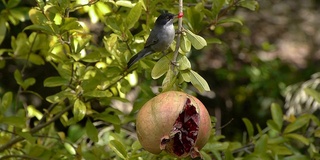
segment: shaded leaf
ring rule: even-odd
[[[2,43],[5,37],[6,33],[6,23],[5,18],[0,15],[0,45]]]
[[[283,124],[283,113],[279,105],[278,105],[274,103],[271,106],[271,112],[272,118],[275,123],[278,127],[277,127],[279,132],[280,132]]]
[[[98,140],[98,131],[91,121],[88,119],[86,123],[86,127],[85,125],[86,132],[88,136],[92,141],[97,142],[98,142],[99,138]]]
[[[266,135],[262,135],[260,138],[260,140],[259,138],[255,144],[255,148],[254,151],[255,153],[259,153],[262,154],[267,152],[267,146],[268,136]]]
[[[210,88],[208,84],[205,79],[201,77],[198,73],[192,70],[190,71],[191,75],[190,73],[191,81],[192,85],[196,88],[201,92],[208,91],[210,91]]]
[[[244,123],[246,127],[249,137],[249,138],[253,137],[254,133],[254,129],[252,124],[249,119],[245,118],[242,118],[242,120]]]
[[[305,115],[298,117],[295,121],[291,123],[285,128],[284,133],[289,133],[301,128],[305,125],[309,123],[310,117],[309,115]]]
[[[1,118],[0,116],[0,124],[6,124],[11,125],[13,126],[22,128],[25,127],[26,118],[17,116],[12,116],[8,117],[5,117]]]
[[[6,92],[3,96],[1,100],[0,113],[3,112],[5,112],[11,104],[12,103],[13,93],[11,92]]]
[[[240,6],[241,6],[248,9],[252,11],[255,11],[259,6],[258,2],[255,0],[243,0],[239,2]]]
[[[289,133],[291,134],[286,134],[284,135],[285,137],[295,139],[306,145],[310,145],[308,144],[310,143],[308,139],[302,135],[294,133]]]
[[[219,13],[226,1],[227,0],[215,0],[213,4],[212,2],[212,7],[213,17],[216,18],[217,17]]]
[[[229,23],[237,23],[241,25],[243,25],[242,21],[238,18],[234,17],[232,17],[228,18],[222,19],[218,21],[218,24]]]
[[[320,92],[316,91],[316,90],[309,88],[305,88],[304,90],[306,93],[307,94],[312,97],[319,103],[320,103]]]

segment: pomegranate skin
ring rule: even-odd
[[[195,97],[182,92],[176,91],[169,91],[160,94],[148,101],[140,110],[137,116],[136,125],[137,135],[140,142],[144,149],[154,154],[159,154],[162,150],[166,150],[168,153],[180,158],[188,156],[195,157],[200,156],[199,151],[207,142],[210,136],[211,124],[211,120],[208,112],[204,105]],[[194,108],[197,114],[194,119],[196,119],[197,131],[195,142],[191,142],[191,151],[190,149],[182,154],[177,154],[175,150],[175,146],[178,146],[173,144],[172,135],[176,133],[176,128],[178,119],[179,115],[184,112],[187,104]]]

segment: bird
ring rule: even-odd
[[[173,23],[173,21],[176,16],[173,14],[166,12],[167,13],[163,13],[156,19],[155,24],[153,28],[150,33],[149,37],[148,37],[144,47],[140,52],[136,54],[129,60],[127,64],[127,68],[129,68],[135,63],[142,58],[153,53],[157,52],[161,52],[169,48],[169,47],[173,41],[175,36],[175,31]]]

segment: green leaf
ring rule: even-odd
[[[312,97],[319,103],[320,103],[320,92],[316,91],[316,90],[309,88],[305,88],[304,90],[306,93],[307,94]]]
[[[285,128],[284,133],[289,133],[301,128],[307,124],[308,124],[310,120],[310,116],[308,115],[303,115],[299,117],[295,120],[295,121],[291,123]]]
[[[170,58],[165,56],[161,58],[155,65],[152,70],[151,75],[153,79],[157,79],[164,75],[169,69],[171,56]]]
[[[292,151],[285,146],[281,145],[277,144],[279,145],[268,145],[268,149],[269,149],[274,153],[272,154],[279,155],[292,155]],[[268,142],[269,144],[269,141]]]
[[[238,18],[234,17],[232,17],[228,18],[222,19],[218,21],[218,24],[229,23],[237,23],[241,25],[243,25],[242,21]]]
[[[132,1],[124,0],[120,0],[122,1],[116,1],[115,5],[116,3],[116,5],[126,7],[131,8],[135,6],[134,3],[130,2]]]
[[[212,10],[214,18],[216,18],[218,15],[220,11],[225,3],[226,0],[215,0],[213,4],[212,2]]]
[[[89,91],[84,93],[83,95],[85,96],[92,97],[101,97],[99,98],[106,97],[112,97],[113,95],[113,93],[108,90],[102,91],[96,90],[92,90],[94,91]]]
[[[20,86],[23,85],[22,75],[21,74],[19,70],[17,68],[14,73],[14,77],[18,85],[19,83]]]
[[[22,86],[24,90],[27,90],[28,87],[33,85],[34,83],[35,85],[36,79],[32,77],[30,78],[28,78],[24,81]]]
[[[178,61],[179,66],[179,70],[182,70],[180,71],[185,70],[191,69],[191,64],[187,57],[185,56],[181,56],[181,57]]]
[[[201,77],[198,73],[192,70],[190,70],[191,81],[192,85],[196,88],[201,92],[208,91],[210,91],[210,88],[208,84],[205,79]]]
[[[5,117],[1,118],[0,116],[0,124],[6,124],[11,125],[17,127],[24,128],[25,126],[26,118],[17,116],[12,116],[8,117]]]
[[[185,82],[190,82],[191,81],[190,70],[185,70],[187,71],[180,71],[181,76]]]
[[[249,137],[250,138],[252,138],[254,134],[254,129],[252,124],[249,119],[245,118],[242,118],[242,120],[244,123],[246,127]]]
[[[274,121],[275,120],[268,120],[267,122],[267,126],[271,129],[272,129],[278,132],[282,132],[281,131],[279,127]]]
[[[126,22],[128,29],[131,29],[139,19],[141,14],[142,6],[141,8],[141,3],[139,2],[137,3],[136,4],[132,9],[131,9],[126,18]]]
[[[70,144],[66,142],[65,141],[64,146],[67,152],[68,151],[71,155],[75,155],[76,153],[76,151],[74,147]]]
[[[222,44],[222,41],[220,39],[216,38],[210,38],[206,39],[207,43],[210,44]]]
[[[291,134],[285,134],[284,137],[289,138],[295,139],[301,142],[306,145],[310,145],[308,144],[310,143],[308,139],[302,135],[294,133],[289,133]]]
[[[288,156],[282,159],[285,160],[310,160],[310,157],[309,157],[305,155],[302,155],[298,154],[296,155]]]
[[[4,39],[5,39],[6,31],[6,22],[4,17],[0,15],[0,43],[1,45]]]
[[[79,121],[83,119],[86,113],[86,107],[85,103],[80,100],[81,99],[76,99],[74,103],[73,112],[75,120]]]
[[[176,82],[177,78],[177,77],[172,69],[169,69],[162,83],[162,89],[163,91],[167,91],[172,90],[175,82]]]
[[[185,53],[186,53],[190,52],[191,48],[191,42],[188,40],[189,39],[184,36],[181,37],[180,49]]]
[[[25,132],[17,131],[16,133],[20,136],[24,138],[31,143],[35,143],[36,138],[32,136],[29,132]]]
[[[109,143],[110,148],[117,154],[120,158],[125,159],[127,158],[127,152],[124,145],[119,141],[115,140],[111,140]]]
[[[85,130],[86,128],[86,132],[88,136],[92,141],[97,142],[98,142],[99,138],[98,137],[98,131],[91,121],[88,119],[86,123]]]
[[[259,140],[257,140],[256,144],[255,142],[255,147],[254,151],[255,153],[259,153],[262,154],[267,152],[267,146],[268,136],[266,135],[262,135]]]
[[[190,41],[193,47],[198,50],[202,49],[203,47],[207,45],[207,44],[206,40],[202,37],[193,33],[189,30],[186,30],[186,33],[187,37]]]
[[[248,9],[252,11],[255,11],[259,6],[258,2],[255,0],[243,0],[239,2],[240,6],[241,6]]]
[[[57,76],[53,77],[49,77],[44,80],[44,86],[47,87],[55,87],[59,86],[66,85],[70,82],[69,81],[61,77]]]
[[[16,7],[20,2],[22,0],[9,0],[6,6],[8,9]]]
[[[11,104],[12,102],[13,95],[12,92],[6,92],[3,96],[1,101],[0,112],[1,114],[1,112],[5,112]]]
[[[119,125],[121,124],[121,120],[120,119],[117,115],[107,114],[103,113],[105,114],[100,114],[95,117],[95,119],[99,119],[104,121],[107,122],[111,123],[115,125]]]
[[[28,26],[23,29],[25,30],[29,30],[42,31],[42,32],[50,35],[54,34],[54,33],[50,27],[46,25],[44,26],[45,25],[34,24],[29,26]]]
[[[283,124],[283,113],[279,105],[278,105],[274,103],[271,106],[271,113],[273,121],[275,122],[279,129],[278,131],[280,132]]]

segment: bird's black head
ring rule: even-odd
[[[155,25],[166,25],[168,22],[173,23],[173,18],[174,20],[175,15],[170,13],[162,13],[157,19],[155,23]]]

